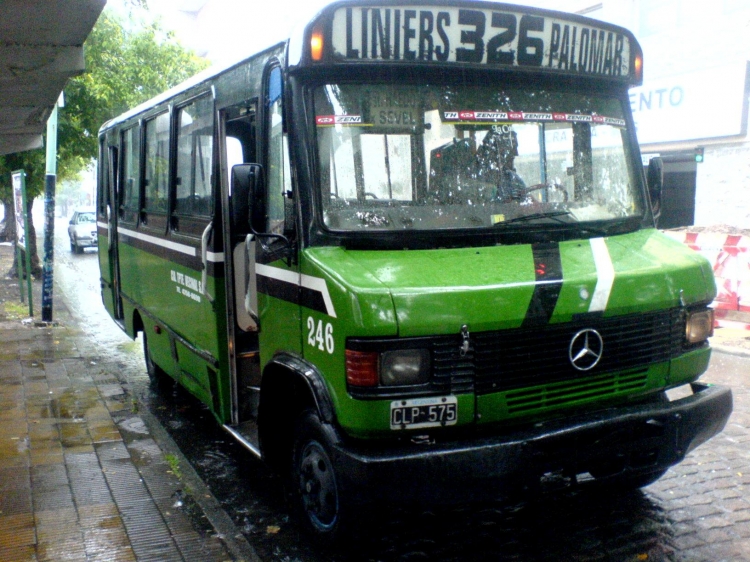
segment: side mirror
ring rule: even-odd
[[[663,183],[663,160],[659,157],[650,158],[647,174],[647,181],[648,189],[655,221],[659,218],[661,210],[661,203]]]
[[[230,200],[233,230],[237,234],[245,234],[252,231],[252,214],[253,210],[252,201],[262,188],[262,166],[255,164],[239,164],[232,167],[231,174],[231,200]]]

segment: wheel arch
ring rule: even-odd
[[[133,339],[137,338],[139,332],[143,332],[145,329],[143,321],[140,313],[137,308],[134,308],[132,316],[132,335]]]
[[[275,471],[283,472],[291,459],[295,426],[298,416],[308,409],[315,411],[323,424],[332,425],[335,419],[333,404],[322,375],[316,367],[300,357],[285,353],[279,353],[263,369],[258,416],[258,435],[262,456]]]

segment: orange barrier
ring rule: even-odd
[[[712,264],[718,292],[713,305],[716,311],[717,325],[750,328],[750,323],[728,319],[727,316],[737,317],[733,312],[750,313],[750,236],[712,232],[696,232],[680,230],[672,230],[663,232],[676,240],[680,241],[705,256]]]

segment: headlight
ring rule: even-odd
[[[357,387],[396,386],[425,384],[429,382],[431,369],[430,350],[419,348],[408,348],[389,351],[365,351],[346,349],[346,379],[348,384]]]
[[[706,340],[713,335],[714,321],[714,313],[713,309],[706,309],[698,312],[688,313],[686,324],[686,339],[688,343],[699,343]]]
[[[385,386],[423,384],[429,380],[430,360],[429,352],[425,349],[405,349],[385,352],[380,355],[380,383]]]

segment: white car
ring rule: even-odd
[[[95,209],[91,208],[83,208],[75,211],[70,220],[68,229],[71,251],[75,253],[83,253],[85,247],[97,247],[97,230]]]

